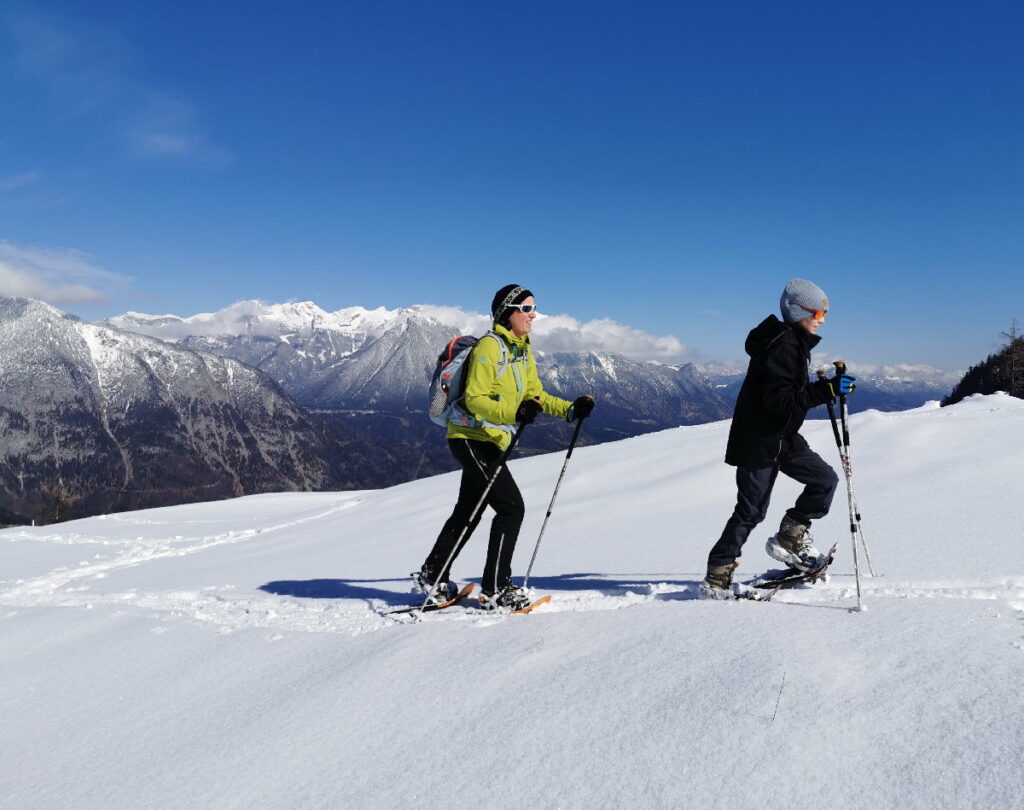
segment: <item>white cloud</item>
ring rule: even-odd
[[[315,324],[319,328],[354,330],[372,334],[382,332],[408,316],[428,316],[450,327],[454,334],[482,334],[491,327],[490,316],[449,306],[416,305],[403,309],[387,310],[382,307],[371,311],[357,306],[328,313],[311,302],[268,304],[258,301],[240,301],[214,313],[204,313],[183,318],[171,315],[158,316],[130,313],[110,319],[111,324],[170,340],[180,340],[187,336],[252,335],[274,336]],[[606,319],[583,322],[566,315],[552,316],[539,315],[534,324],[535,346],[543,352],[596,352],[617,354],[639,360],[656,360],[668,363],[681,362],[688,353],[687,347],[674,336],[658,336]]]
[[[33,185],[39,181],[41,177],[40,171],[30,171],[6,178],[0,178],[0,192],[11,191],[27,187]]]
[[[546,352],[583,352],[590,351],[619,354],[637,360],[656,360],[667,363],[681,362],[689,353],[687,346],[674,336],[657,336],[608,319],[600,319],[584,322],[567,315],[550,316],[539,314],[532,329],[537,349]],[[491,326],[490,316],[478,313],[469,313],[457,308],[428,305],[419,305],[411,308],[432,317],[464,333],[481,334]]]
[[[131,155],[140,158],[175,158],[186,159],[216,168],[229,164],[233,158],[228,152],[211,144],[198,123],[198,115],[195,109],[186,103],[159,93],[149,92],[147,102],[133,117],[126,134],[127,145]]]
[[[109,118],[118,130],[124,147],[132,158],[141,158],[185,160],[219,168],[231,161],[230,153],[211,144],[202,128],[198,111],[187,101],[137,79],[139,58],[138,50],[112,29],[52,14],[33,13],[0,18],[11,33],[14,46],[13,62],[20,74],[40,83],[57,103],[61,114],[70,119],[89,116]]]
[[[537,337],[538,348],[548,352],[562,351],[567,352],[591,351],[618,354],[638,360],[656,360],[669,363],[682,361],[688,352],[687,346],[674,336],[656,336],[610,319],[600,319],[584,322],[567,315],[539,316],[533,330]]]
[[[489,316],[474,312],[467,312],[456,307],[429,305],[417,305],[409,308],[415,311],[448,325],[457,331],[468,334],[481,335],[491,327],[491,321]]]
[[[945,385],[954,385],[960,381],[964,374],[963,370],[947,371],[924,364],[893,364],[859,363],[822,353],[815,353],[812,360],[812,368],[827,367],[830,375],[833,368],[833,361],[843,359],[852,375],[876,378],[888,378],[918,382],[932,382]]]
[[[58,248],[27,247],[0,240],[0,295],[36,298],[52,303],[91,303],[108,300],[107,288],[128,281],[123,277],[109,272],[92,264],[88,255],[80,251]]]

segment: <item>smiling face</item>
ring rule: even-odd
[[[536,317],[537,313],[535,309],[529,313],[525,313],[518,309],[513,309],[508,317],[509,329],[515,337],[522,337],[528,334],[531,330],[533,321]],[[521,305],[526,305],[535,306],[535,299],[532,295],[521,302]]]

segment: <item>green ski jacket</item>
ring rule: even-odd
[[[447,437],[493,442],[503,450],[510,445],[517,407],[524,400],[538,397],[544,413],[558,417],[567,418],[571,406],[570,402],[546,393],[539,378],[528,335],[518,339],[506,327],[496,324],[491,329],[505,342],[508,358],[504,372],[499,375],[499,365],[502,359],[501,348],[493,337],[480,338],[467,361],[464,407],[477,419],[498,425],[509,425],[509,430],[486,427],[470,427],[448,423]]]

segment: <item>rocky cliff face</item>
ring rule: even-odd
[[[148,337],[85,323],[36,300],[0,298],[0,520],[47,522],[68,517],[268,491],[323,489],[339,482],[332,460],[338,443],[269,377],[231,358],[204,354]]]

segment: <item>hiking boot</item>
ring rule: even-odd
[[[699,596],[703,599],[733,599],[732,579],[734,570],[739,566],[740,562],[736,561],[728,564],[716,566],[708,565],[706,576],[699,589]]]
[[[793,518],[787,513],[782,519],[778,533],[770,538],[766,544],[766,552],[773,558],[791,567],[804,571],[814,568],[819,562],[822,555],[818,549],[813,546],[809,530],[809,526]]]
[[[523,588],[518,588],[510,582],[496,592],[491,594],[484,592],[479,597],[480,607],[485,610],[492,611],[510,612],[524,609],[530,605],[530,600]]]
[[[427,602],[428,605],[444,604],[454,598],[458,592],[458,588],[454,582],[448,581],[439,582],[434,588],[434,575],[425,568],[411,574],[414,592],[418,592],[426,596],[433,589],[433,593]]]

